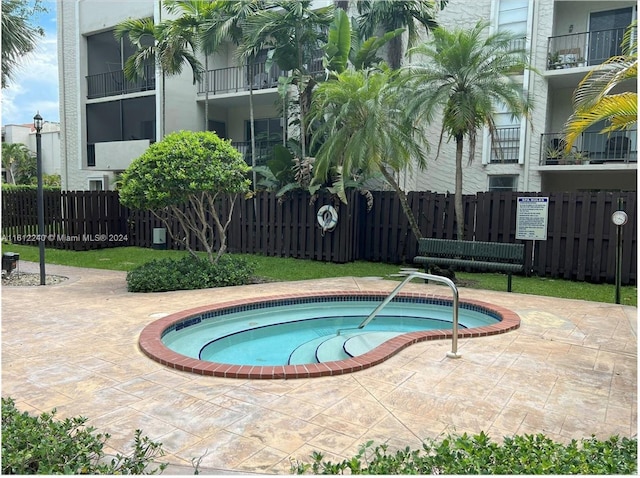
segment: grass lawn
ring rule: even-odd
[[[399,265],[359,261],[345,264],[336,264],[317,261],[241,254],[246,258],[256,264],[256,276],[270,280],[289,281],[347,276],[364,277],[374,276],[388,278],[399,271]],[[188,253],[184,251],[164,251],[134,247],[122,247],[79,252],[50,249],[46,249],[45,256],[46,263],[92,268],[127,271],[154,259],[173,257],[178,258]],[[611,284],[595,284],[548,278],[513,276],[513,292],[564,298],[580,299],[598,302],[615,303],[615,286]],[[462,280],[462,286],[489,290],[506,291],[506,275],[499,273],[473,273],[457,272],[456,277]],[[39,262],[39,251],[37,246],[23,246],[3,243],[2,251],[19,253],[21,260]],[[637,306],[637,286],[626,286],[621,288],[621,304]]]

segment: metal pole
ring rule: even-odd
[[[45,268],[45,253],[44,230],[44,212],[42,166],[41,137],[40,128],[36,127],[36,148],[37,170],[37,202],[38,224],[39,253],[40,267],[40,285],[45,285],[46,281]]]
[[[622,226],[618,225],[616,228],[616,265],[615,288],[615,303],[620,305],[621,301],[621,287],[622,247]]]
[[[615,303],[620,305],[621,301],[621,279],[622,257],[622,225],[616,225],[616,260],[615,283]],[[618,197],[618,209],[619,211],[623,210],[623,199]]]

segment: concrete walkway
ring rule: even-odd
[[[167,313],[238,298],[264,296],[293,291],[352,290],[391,290],[397,282],[359,278],[344,278],[150,294],[127,293],[125,273],[48,265],[46,273],[67,276],[69,280],[53,286],[2,287],[2,397],[12,396],[20,409],[38,414],[57,408],[59,418],[82,415],[90,418],[89,424],[113,435],[108,444],[117,451],[128,452],[137,427],[152,439],[163,442],[170,474],[193,474],[192,459],[199,459],[202,474],[233,473],[289,474],[291,459],[309,460],[311,452],[320,451],[333,461],[353,456],[365,441],[387,442],[392,447],[419,447],[422,438],[454,433],[486,431],[496,442],[506,435],[541,432],[558,441],[595,435],[604,439],[613,434],[632,436],[637,432],[637,308],[626,306],[461,288],[460,299],[476,299],[507,307],[520,315],[523,324],[517,331],[495,336],[460,340],[461,359],[445,358],[452,344],[446,340],[414,344],[387,361],[364,371],[333,377],[287,380],[244,380],[207,377],[171,370],[145,357],[138,349],[137,338],[144,326]],[[447,295],[448,289],[439,285],[410,284],[407,288]],[[37,272],[37,265],[21,261],[20,270]]]

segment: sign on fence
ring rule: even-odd
[[[518,197],[517,207],[516,230],[516,239],[523,240],[547,240],[547,235],[549,197]]]

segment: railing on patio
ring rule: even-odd
[[[608,135],[595,132],[583,132],[575,143],[570,152],[565,151],[564,135],[560,133],[542,133],[540,159],[540,165],[548,166],[553,165],[569,165],[623,163],[637,163],[637,130],[616,131]]]
[[[571,68],[582,66],[589,66],[601,64],[609,58],[621,54],[621,43],[626,28],[616,28],[618,29],[602,30],[556,36],[548,38],[548,61],[547,70]]]
[[[152,64],[145,66],[145,77],[135,81],[130,81],[125,78],[123,70],[119,70],[87,76],[87,95],[88,99],[92,99],[138,92],[153,90],[155,89],[155,68]]]
[[[265,165],[267,160],[269,160],[274,146],[278,144],[282,144],[282,140],[270,140],[266,141],[256,141],[256,166]],[[246,163],[251,166],[252,164],[252,156],[251,141],[241,142],[232,141],[232,146],[240,151]]]
[[[216,94],[234,93],[242,91],[248,91],[250,87],[257,89],[276,88],[278,85],[278,78],[281,76],[286,76],[286,72],[282,71],[278,66],[274,64],[267,70],[266,63],[255,63],[252,68],[248,65],[209,70],[203,73],[203,77],[198,84],[198,93],[203,94],[206,90],[207,81],[209,93]],[[318,58],[317,60],[313,60],[308,66],[309,74],[316,78],[316,80],[322,79],[325,73],[324,67],[322,63],[322,58]]]
[[[251,67],[248,65],[209,70],[203,73],[203,78],[199,81],[198,88],[198,93],[205,93],[207,80],[209,93],[218,94],[230,93],[242,91],[248,91],[251,86],[255,89],[273,88],[277,87],[279,77],[282,73],[280,69],[275,65],[266,70],[265,63],[257,63]]]
[[[520,150],[520,126],[516,126],[514,127],[507,127],[497,128],[497,136],[493,138],[490,161],[492,164],[499,163],[503,164],[514,163],[518,163]]]

